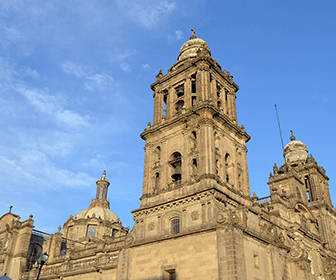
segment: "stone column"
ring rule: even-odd
[[[219,280],[233,280],[231,279],[247,280],[246,270],[245,263],[243,239],[242,233],[232,225],[224,225],[226,226],[217,230],[217,240],[218,260],[218,264]]]
[[[169,169],[168,158],[170,155],[168,155],[168,148],[167,141],[164,140],[161,146],[161,165],[160,170],[162,174],[160,174],[160,179],[161,177],[160,183],[160,187],[161,189],[166,188],[167,184],[170,183],[169,173]]]
[[[143,194],[141,195],[145,196],[150,193],[150,188],[151,176],[150,172],[151,168],[150,160],[151,162],[151,145],[146,144],[144,148],[145,152],[144,168],[143,179]],[[146,197],[141,199],[141,206],[145,206],[147,202],[147,198]]]
[[[215,174],[215,160],[214,139],[212,125],[211,116],[210,116],[205,117],[204,115],[204,118],[200,120],[199,138],[200,148],[200,152],[199,169],[200,175],[211,174]]]
[[[198,70],[196,79],[197,78],[196,82],[197,90],[199,90],[198,96],[200,97],[200,100],[205,101],[210,99],[210,79],[209,66],[206,62],[202,61],[197,65]]]
[[[225,114],[227,109],[226,108],[225,92],[225,89],[222,87],[220,90],[220,98],[221,104],[221,108],[220,112]]]
[[[237,97],[235,93],[233,93],[234,98],[233,99],[233,114],[235,122],[237,122],[237,117],[236,102],[236,97]]]
[[[30,243],[30,239],[32,234],[33,224],[32,215],[29,220],[23,222],[19,225],[18,223],[17,232],[17,238],[15,244],[14,250],[12,251],[13,255],[12,259],[10,263],[10,268],[8,272],[9,276],[14,279],[19,279],[19,278],[21,274],[24,270],[26,266],[27,256],[28,251]]]
[[[211,79],[213,80],[210,83],[210,98],[213,102],[216,107],[217,107],[217,99],[218,101],[217,92],[217,81],[215,79]]]
[[[244,149],[242,151],[242,158],[243,172],[242,177],[243,175],[242,185],[243,183],[243,191],[244,195],[249,196],[250,196],[249,179],[248,173],[247,156],[247,149],[245,146]]]
[[[236,94],[234,92],[230,92],[228,97],[229,97],[230,114],[229,115],[231,119],[235,122],[237,122],[236,104],[235,102]]]
[[[158,91],[156,90],[153,95],[154,99],[154,112],[153,123],[154,125],[158,124],[160,120],[159,109],[160,105],[159,107],[160,98],[159,95],[160,95]]]
[[[186,79],[184,86],[184,99],[185,105],[184,105],[186,109],[188,109],[192,107],[191,97],[192,95],[192,89],[191,76],[188,76]]]
[[[224,89],[224,107],[223,105],[224,110],[224,114],[226,114],[229,118],[230,114],[230,110],[229,99],[229,94],[227,90],[228,89]]]
[[[175,106],[174,108],[176,98],[175,89],[172,87],[171,86],[168,90],[168,94],[166,108],[166,119],[172,118],[174,116],[175,112]]]

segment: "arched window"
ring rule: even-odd
[[[176,92],[177,98],[180,98],[184,96],[184,85],[182,85],[176,88]]]
[[[226,176],[226,181],[227,183],[231,183],[232,179],[232,169],[231,158],[229,154],[230,153],[226,153],[224,159],[226,175],[225,178]]]
[[[160,176],[159,172],[156,172],[155,177],[155,187],[158,187],[159,185],[160,180]]]
[[[172,234],[176,234],[180,232],[180,219],[178,218],[173,218],[171,221],[171,232]]]
[[[169,163],[173,170],[172,169],[172,173],[171,177],[173,182],[181,182],[182,178],[181,167],[182,163],[181,154],[178,152],[174,152],[171,156],[169,162]]]
[[[307,194],[308,202],[314,201],[313,193],[312,190],[309,176],[305,176],[304,181],[305,179],[306,194]]]
[[[62,239],[60,250],[60,255],[65,255],[66,254],[67,246],[66,239],[64,239],[63,241]]]
[[[176,113],[181,113],[184,106],[184,101],[182,100],[178,100],[175,104]]]
[[[163,94],[164,94],[163,97],[163,113],[162,111],[163,115],[163,119],[164,118],[166,117],[167,105],[168,92],[166,89]]]
[[[192,176],[194,176],[194,177],[198,175],[198,172],[197,167],[198,169],[197,163],[197,159],[195,158],[193,159],[192,160]]]
[[[161,155],[161,150],[160,146],[157,146],[154,151],[155,155],[155,161],[160,161]]]

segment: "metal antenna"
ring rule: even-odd
[[[284,146],[282,134],[280,123],[280,121],[278,111],[276,103],[274,106],[275,106],[275,109],[277,120],[279,130],[282,147],[282,150],[284,150]]]

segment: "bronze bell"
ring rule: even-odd
[[[184,95],[184,90],[182,89],[178,89],[177,92],[177,96],[180,97]]]
[[[179,165],[177,165],[175,169],[173,174],[171,176],[173,180],[173,182],[180,181],[182,176],[181,175],[181,166]]]

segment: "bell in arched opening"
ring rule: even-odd
[[[181,165],[176,165],[175,169],[171,177],[172,177],[173,181],[174,182],[181,181],[182,174],[181,173]]]
[[[182,178],[181,167],[182,162],[181,159],[181,154],[178,152],[176,152],[172,154],[169,161],[170,164],[173,169],[171,177],[173,182],[180,182]]]

